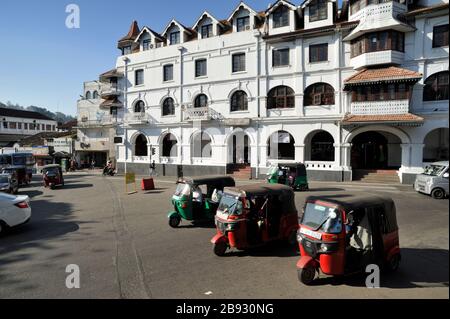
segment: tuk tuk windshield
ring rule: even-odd
[[[9,182],[9,178],[10,177],[6,176],[2,175],[4,176],[0,176],[0,184],[8,184]]]
[[[174,195],[177,196],[186,196],[190,195],[190,186],[188,184],[182,183],[178,183]]]
[[[224,194],[221,199],[218,209],[218,211],[219,211],[225,214],[232,215],[241,215],[242,213],[242,205],[238,198],[235,198],[237,197],[226,194]]]
[[[430,165],[425,168],[425,172],[423,173],[424,175],[433,176],[438,176],[443,172],[446,167],[447,166],[439,165]]]
[[[57,168],[47,168],[49,169],[45,169],[44,172],[47,175],[51,176],[55,176],[59,174],[59,169]]]
[[[332,208],[320,205],[313,203],[308,203],[305,208],[301,224],[312,228],[316,231],[320,230],[327,233],[336,234],[340,233],[342,230],[342,221],[341,214],[337,208]]]

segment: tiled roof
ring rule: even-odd
[[[437,11],[444,9],[448,9],[449,5],[448,3],[442,3],[444,4],[433,5],[435,6],[421,7],[417,7],[414,9],[404,14],[406,16],[413,16],[427,13]]]
[[[130,27],[130,29],[127,35],[121,39],[120,38],[119,42],[124,41],[135,40],[138,35],[139,35],[140,31],[137,21],[133,21]]]
[[[71,136],[75,135],[75,132],[43,132],[30,136],[21,139],[18,143],[22,146],[40,146],[45,145],[46,140],[48,139],[61,138],[59,137]]]
[[[397,114],[375,115],[356,115],[350,114],[346,115],[342,122],[346,124],[364,123],[373,122],[381,122],[404,123],[408,122],[417,123],[421,123],[425,120],[421,117],[410,113],[403,114]]]
[[[386,81],[393,80],[406,80],[421,79],[423,74],[413,71],[397,67],[391,66],[386,68],[366,69],[362,70],[352,76],[344,81],[346,85],[347,84],[357,83],[372,82]]]
[[[5,108],[0,108],[0,116],[9,117],[25,118],[45,120],[54,121],[53,119],[43,114],[36,112],[30,111],[20,110]]]

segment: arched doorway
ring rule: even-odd
[[[434,130],[433,130],[427,134],[424,140],[423,161],[425,163],[430,163],[440,161],[449,161],[449,128],[439,128]]]
[[[351,165],[353,169],[362,170],[381,170],[398,169],[401,165],[401,140],[393,134],[386,132],[368,131],[357,135],[352,139]]]
[[[177,146],[178,141],[174,135],[170,133],[169,133],[164,136],[164,137],[162,141],[161,150],[162,148],[162,154],[161,152],[162,157],[177,157],[178,153]]]
[[[202,131],[197,133],[192,137],[191,150],[191,154],[192,158],[211,158],[212,156],[212,141],[210,136],[206,133]]]
[[[292,135],[285,131],[277,131],[270,136],[268,142],[268,159],[287,160],[295,160],[295,141]]]
[[[333,136],[327,131],[319,130],[311,133],[306,137],[305,142],[305,160],[309,161],[328,162],[335,162],[335,149],[334,144],[335,144]]]
[[[134,156],[148,156],[147,138],[142,134],[141,134],[135,139]]]
[[[250,164],[250,140],[248,135],[243,131],[234,132],[229,138],[227,142],[228,146],[228,164],[244,164],[246,165]]]

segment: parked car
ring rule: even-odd
[[[18,193],[19,185],[17,175],[15,172],[5,173],[2,172],[0,175],[0,192],[4,192],[12,194],[16,194]]]
[[[29,197],[25,195],[17,196],[7,194],[3,193],[0,193],[0,236],[7,228],[15,227],[26,223],[30,220],[31,216],[31,209],[29,201]]]
[[[414,189],[418,192],[430,195],[436,199],[442,199],[449,195],[449,161],[443,161],[441,162],[436,162],[426,167],[424,173],[417,175],[414,185]]]

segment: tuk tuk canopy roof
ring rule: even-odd
[[[329,196],[310,196],[305,200],[308,202],[313,202],[320,201],[333,204],[342,208],[348,213],[349,212],[376,206],[380,206],[384,207],[384,212],[389,223],[391,229],[394,230],[398,228],[396,214],[396,210],[394,201],[390,197],[386,196],[378,195],[337,195],[331,195]],[[372,214],[379,212],[379,216],[382,211],[372,211]]]
[[[226,193],[231,193],[240,196],[244,195],[246,197],[277,196],[280,201],[280,205],[281,213],[283,214],[298,213],[295,204],[295,195],[293,191],[289,186],[278,184],[253,184],[251,185],[247,185],[236,187],[230,187],[225,190]]]
[[[277,164],[279,168],[280,167],[285,167],[293,169],[297,169],[296,170],[297,175],[306,175],[306,167],[304,163],[282,163],[282,162]]]
[[[180,178],[177,183],[187,183],[197,185],[221,185],[224,187],[231,187],[235,186],[235,182],[233,178],[229,176],[207,176],[209,177],[192,178],[188,177],[184,178]]]
[[[62,167],[58,164],[49,164],[51,165],[47,165],[43,167],[43,169],[56,168],[60,168]]]

